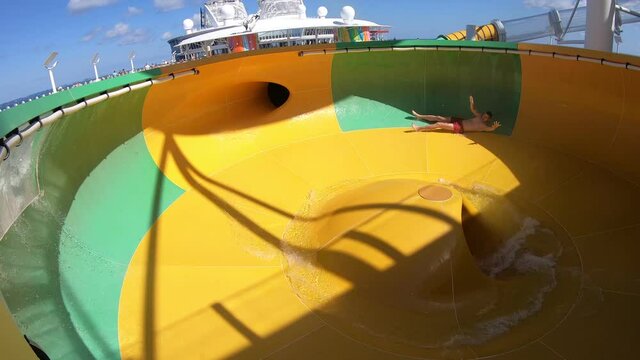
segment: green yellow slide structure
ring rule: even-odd
[[[475,36],[476,40],[487,41],[499,41],[499,32],[495,24],[492,23],[481,26],[476,26]],[[439,38],[445,40],[453,40],[458,41],[467,39],[467,30],[461,30],[445,35],[440,35]]]
[[[577,49],[524,44],[434,41],[399,41],[290,48],[222,56],[168,67],[34,102],[0,114],[4,133],[37,116],[137,82],[159,79],[193,69],[192,74],[116,96],[66,115],[22,142],[0,166],[0,299],[0,359],[35,359],[21,335],[25,334],[55,359],[606,359],[636,359],[640,353],[640,210],[640,106],[640,58]],[[494,133],[412,133],[412,112],[469,117],[468,95],[504,125]]]

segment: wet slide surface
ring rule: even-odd
[[[640,213],[634,210],[640,198],[640,172],[638,136],[640,73],[628,69],[534,55],[462,51],[458,46],[434,51],[432,42],[393,42],[407,51],[373,51],[299,56],[299,49],[217,59],[177,66],[198,68],[199,74],[123,95],[66,117],[34,138],[31,157],[0,165],[0,180],[19,174],[37,178],[38,194],[0,239],[0,291],[21,332],[36,340],[54,359],[163,359],[330,359],[603,359],[635,359],[640,352],[635,341],[640,335],[639,285]],[[474,95],[479,108],[491,110],[503,125],[495,134],[410,133],[411,111],[468,117],[468,95]],[[521,49],[602,57],[584,50],[518,45]],[[282,106],[275,106],[273,88],[270,83],[284,86],[290,94]],[[615,61],[636,63],[637,58],[605,54]],[[462,44],[517,49],[513,44]]]

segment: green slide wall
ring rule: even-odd
[[[334,58],[332,73],[334,103],[341,128],[346,131],[376,128],[405,127],[409,125],[407,114],[414,110],[420,113],[468,118],[472,116],[469,106],[469,96],[473,95],[481,111],[492,111],[495,118],[503,124],[497,133],[508,134],[512,133],[518,113],[519,98],[521,87],[521,70],[520,57],[516,55],[492,54],[473,52],[462,52],[452,48],[452,51],[403,51],[338,54]],[[416,45],[428,45],[432,42],[418,42],[404,41],[393,44],[397,46],[410,47]],[[507,48],[516,48],[516,44],[500,44]],[[476,47],[480,43],[470,43]]]
[[[141,114],[147,88],[106,101],[69,116],[51,126],[40,154],[38,177],[41,195],[29,206],[0,243],[0,272],[7,278],[0,289],[22,330],[47,350],[52,357],[64,359],[119,358],[117,331],[117,313],[121,284],[130,259],[138,244],[134,239],[141,239],[156,218],[182,191],[163,176],[149,155],[141,133]]]

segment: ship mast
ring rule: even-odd
[[[216,28],[230,26],[241,25],[248,17],[246,9],[242,0],[208,0],[202,8],[201,15],[204,28]]]
[[[306,17],[306,7],[304,4],[303,0],[258,0],[258,4],[260,9],[260,18],[265,19],[277,17],[281,17],[305,19]]]

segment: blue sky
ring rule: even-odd
[[[161,61],[170,57],[170,50],[165,39],[182,33],[182,20],[198,13],[202,0],[34,0],[12,1],[3,0],[0,15],[0,31],[3,35],[3,50],[0,54],[0,103],[49,88],[48,76],[41,64],[51,51],[59,51],[59,64],[55,71],[58,85],[92,77],[93,72],[90,61],[95,52],[100,52],[102,58],[99,68],[102,75],[129,67],[127,56],[132,49],[137,52],[136,65]],[[447,0],[398,0],[390,1],[368,0],[305,0],[309,16],[314,16],[318,6],[325,5],[329,10],[329,16],[338,17],[342,6],[351,5],[356,9],[357,17],[393,26],[390,38],[428,38],[464,28],[466,24],[484,24],[495,18],[503,20],[542,13],[546,6],[570,7],[574,0],[491,0],[479,1]],[[624,27],[624,41],[619,51],[640,55],[640,23]],[[257,11],[257,0],[244,0],[249,13]],[[634,9],[640,9],[640,1],[625,1]]]

